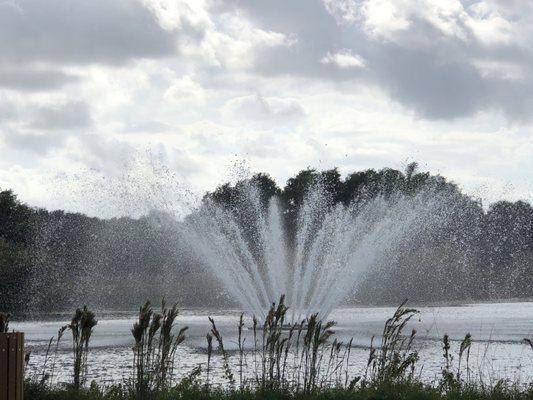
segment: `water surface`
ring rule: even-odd
[[[421,354],[417,372],[426,382],[433,382],[439,379],[443,362],[442,337],[446,332],[452,340],[452,353],[456,358],[460,342],[468,331],[474,339],[471,351],[469,364],[472,378],[492,382],[502,378],[523,383],[533,382],[533,350],[523,342],[523,338],[533,338],[533,302],[494,303],[468,304],[453,306],[434,306],[418,307],[420,315],[413,319],[405,334],[409,334],[412,327],[417,330],[416,347]],[[134,312],[102,312],[97,315],[99,321],[92,338],[89,359],[88,377],[102,383],[120,382],[131,377],[132,349],[133,341],[130,330],[136,316]],[[231,351],[237,348],[237,325],[240,313],[235,310],[222,310],[190,309],[181,311],[176,324],[177,328],[188,325],[187,339],[181,347],[177,357],[178,375],[183,376],[190,372],[195,366],[205,364],[207,357],[205,353],[205,336],[210,327],[207,317],[212,316],[223,336],[226,348]],[[393,307],[352,307],[334,309],[329,318],[337,322],[336,336],[345,342],[354,337],[350,368],[353,375],[364,373],[371,337],[375,335],[378,344],[384,322],[395,312]],[[11,328],[25,332],[26,346],[32,351],[27,374],[38,381],[43,372],[43,363],[50,338],[57,335],[57,329],[68,322],[68,314],[44,315],[36,320],[12,322]],[[67,330],[58,349],[54,376],[54,382],[67,382],[70,378],[71,370],[70,335]],[[223,374],[219,360],[215,360],[215,380],[223,384]],[[252,342],[251,331],[246,330],[248,350]],[[230,357],[236,371],[238,357]]]

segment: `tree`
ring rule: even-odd
[[[26,244],[30,241],[34,218],[34,211],[30,208],[18,200],[16,195],[10,190],[0,191],[0,237],[9,242]]]

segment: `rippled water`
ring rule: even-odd
[[[533,382],[533,350],[523,342],[524,337],[533,338],[533,302],[469,304],[457,306],[420,307],[420,317],[410,325],[418,330],[416,345],[420,353],[419,374],[426,381],[431,382],[439,378],[443,362],[441,337],[447,332],[452,340],[452,353],[457,354],[460,342],[469,331],[474,339],[470,359],[470,367],[474,378],[490,382],[503,378],[524,383]],[[92,338],[89,359],[89,379],[94,379],[101,383],[119,382],[130,377],[132,358],[132,339],[130,330],[135,318],[135,312],[109,313],[101,312]],[[240,312],[233,310],[183,310],[177,320],[177,326],[189,326],[188,336],[177,357],[179,375],[185,375],[198,365],[206,362],[205,337],[210,328],[207,316],[213,316],[224,338],[226,348],[231,351],[237,348],[237,324]],[[345,342],[354,337],[350,370],[355,376],[363,371],[368,357],[368,348],[372,335],[379,336],[385,321],[394,312],[394,308],[361,307],[357,308],[340,308],[333,311],[329,317],[337,322],[336,336]],[[26,346],[32,352],[27,374],[37,380],[43,370],[44,358],[49,339],[57,334],[57,329],[68,321],[68,314],[51,316],[47,315],[37,320],[12,322],[11,328],[25,332]],[[71,368],[70,337],[67,331],[57,354],[55,382],[69,381]],[[223,383],[223,373],[219,360],[214,360],[216,382]],[[231,362],[236,363],[238,357],[231,356]],[[249,336],[245,343],[251,344],[253,340]],[[247,329],[246,335],[252,335]]]

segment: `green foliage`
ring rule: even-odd
[[[255,391],[247,390],[240,391],[208,390],[199,386],[185,387],[179,387],[165,391],[159,391],[141,398],[147,400],[533,400],[533,389],[527,390],[521,390],[515,387],[502,385],[491,388],[485,388],[473,385],[446,392],[417,382],[405,382],[403,383],[386,383],[372,387],[358,388],[354,390],[348,389],[325,388],[311,393],[294,393],[279,389],[268,389]],[[99,388],[95,386],[91,389],[76,392],[66,389],[46,389],[34,384],[28,383],[25,387],[25,400],[140,400],[140,397],[120,386],[114,386],[106,388]]]
[[[32,232],[34,227],[34,218],[35,214],[33,209],[18,201],[17,196],[10,190],[0,191],[0,237],[9,242],[21,244],[27,243],[30,241]]]
[[[256,187],[259,191],[263,204],[267,204],[270,198],[273,196],[281,194],[281,190],[273,179],[267,174],[263,173],[259,173],[246,180],[242,180],[233,185],[228,183],[221,185],[213,192],[207,192],[203,199],[209,199],[230,209],[238,207],[242,201],[247,189],[251,186]]]

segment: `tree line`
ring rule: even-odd
[[[396,193],[414,195],[429,186],[454,193],[456,205],[447,223],[429,236],[410,244],[408,251],[400,251],[388,267],[376,266],[355,289],[349,301],[371,304],[397,303],[407,297],[412,301],[429,302],[457,300],[482,300],[533,297],[533,209],[529,203],[522,201],[499,201],[484,209],[480,200],[464,194],[457,185],[441,176],[419,171],[413,162],[403,171],[389,169],[357,171],[342,177],[337,169],[319,171],[309,168],[299,172],[281,187],[267,174],[260,173],[234,184],[227,183],[206,194],[204,199],[214,201],[232,210],[241,207],[242,191],[250,184],[257,186],[262,199],[266,202],[273,196],[279,197],[289,238],[293,236],[291,230],[308,190],[319,182],[333,205],[341,203],[345,205],[378,196],[390,196]],[[96,306],[113,309],[128,308],[149,298],[157,299],[164,295],[178,299],[185,306],[203,306],[230,304],[229,298],[215,281],[198,265],[179,251],[179,246],[150,217],[101,219],[59,210],[51,211],[31,207],[21,202],[11,190],[2,190],[0,194],[0,310],[45,311],[63,309],[82,302]]]

